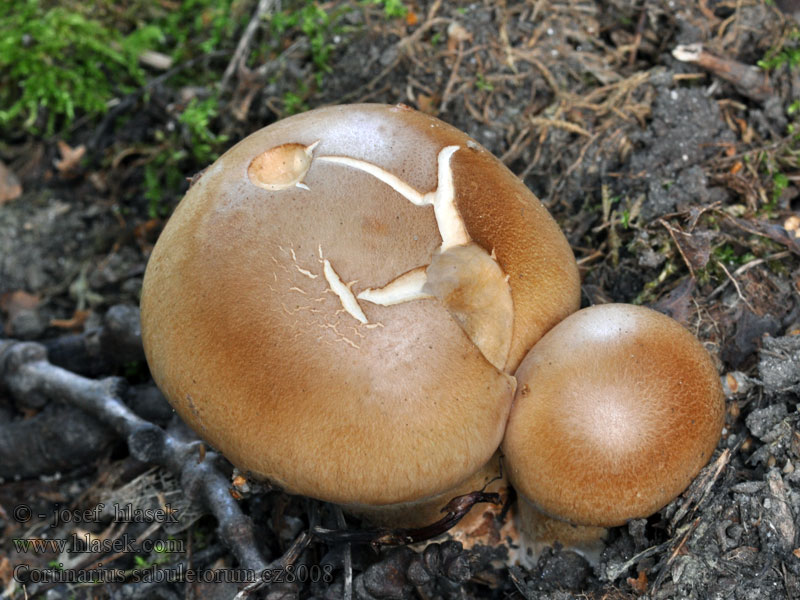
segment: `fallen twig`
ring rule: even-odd
[[[85,465],[109,448],[114,437],[103,424],[81,410],[69,406],[50,404],[33,417],[17,421],[4,422],[0,426],[0,478],[31,478],[46,474],[69,471]]]
[[[741,266],[732,273],[732,277],[724,281],[711,292],[708,297],[711,300],[721,293],[734,278],[757,266],[773,260],[779,260],[787,257],[792,254],[788,251],[782,251],[762,258],[754,259]]]
[[[303,532],[295,540],[283,556],[269,564],[262,572],[262,574],[268,574],[273,572],[277,569],[284,570],[295,562],[305,550],[313,539],[311,535],[307,532]],[[263,576],[256,581],[249,584],[238,593],[233,600],[242,600],[246,598],[269,583]]]
[[[42,341],[48,353],[48,360],[53,364],[74,372],[87,376],[94,376],[110,372],[113,367],[131,362],[144,360],[138,308],[133,305],[114,305],[104,314],[102,327],[90,329],[82,333],[65,335]]]
[[[433,27],[440,24],[451,23],[452,19],[441,17],[434,17],[428,19],[411,34],[397,42],[394,47],[396,50],[395,58],[378,73],[378,74],[365,84],[357,88],[351,92],[342,96],[339,101],[343,103],[351,101],[355,98],[359,98],[365,93],[372,89],[394,70],[403,56],[403,54],[409,46],[419,41],[426,32]]]
[[[706,51],[701,44],[690,44],[676,46],[672,53],[678,61],[694,63],[735,85],[739,92],[748,97],[758,101],[766,100],[775,94],[766,73],[757,67],[744,64],[734,60],[716,56]]]
[[[350,544],[345,545],[343,564],[344,573],[343,600],[352,600],[353,596],[353,582],[352,549]],[[337,526],[341,529],[346,529],[347,524],[343,512],[340,507],[335,507]]]
[[[738,296],[753,313],[757,314],[756,308],[754,308],[743,294],[740,286],[735,277],[731,275],[730,271],[725,267],[722,261],[715,260],[718,266],[722,269],[729,279],[733,284],[736,290]]]
[[[275,0],[259,0],[255,11],[243,34],[231,59],[223,75],[220,85],[220,89],[225,90],[233,74],[239,70],[244,64],[254,36],[260,22],[266,13],[271,10]]]
[[[0,339],[0,380],[17,400],[32,394],[60,400],[80,409],[102,422],[126,440],[132,456],[141,461],[165,467],[177,477],[188,496],[201,502],[218,520],[221,538],[233,552],[242,567],[262,570],[267,564],[256,544],[251,522],[230,494],[228,478],[215,466],[219,455],[213,452],[205,452],[202,442],[181,440],[154,424],[137,416],[119,398],[125,381],[114,377],[98,380],[85,378],[52,364],[48,361],[45,347],[39,344],[5,339]]]

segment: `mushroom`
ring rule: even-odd
[[[210,166],[182,199],[155,246],[146,271],[141,300],[143,340],[153,378],[184,420],[239,468],[294,493],[337,503],[383,524],[415,526],[438,520],[440,509],[454,496],[481,488],[494,475],[493,460],[502,438],[516,385],[511,375],[526,352],[546,331],[579,307],[579,277],[570,246],[545,208],[505,166],[465,134],[436,119],[402,106],[355,105],[323,108],[282,120],[243,139]]]
[[[558,541],[575,546],[591,553],[605,528],[653,514],[681,493],[709,460],[719,440],[724,418],[723,396],[718,374],[707,351],[694,336],[671,318],[648,308],[622,304],[607,304],[579,310],[550,330],[528,353],[516,373],[518,385],[503,445],[509,478],[518,493],[520,530],[535,547]]]

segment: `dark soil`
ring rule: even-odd
[[[386,19],[379,9],[336,0],[324,6],[343,9],[345,32],[335,37],[329,72],[317,86],[307,45],[298,31],[273,69],[285,75],[249,86],[240,72],[222,94],[227,104],[214,128],[230,136],[229,144],[285,115],[284,99],[299,77],[308,80],[304,100],[308,107],[360,101],[408,104],[460,127],[503,160],[543,200],[564,229],[582,269],[584,305],[608,301],[645,303],[667,313],[693,331],[716,358],[727,394],[727,419],[719,449],[689,490],[657,514],[611,530],[599,564],[592,567],[578,554],[558,548],[545,552],[533,570],[501,567],[487,548],[464,552],[454,544],[432,545],[423,554],[405,547],[376,551],[353,546],[354,598],[377,598],[668,598],[757,600],[800,597],[800,236],[791,217],[800,215],[799,142],[791,133],[789,107],[800,100],[800,69],[782,65],[755,79],[739,74],[789,37],[798,24],[778,7],[753,0],[637,2],[623,0],[546,2],[411,2],[413,17]],[[112,305],[136,305],[147,258],[164,220],[151,218],[143,195],[143,162],[120,153],[152,143],[154,132],[176,126],[167,106],[188,91],[165,84],[121,104],[119,119],[76,126],[65,139],[72,147],[87,145],[87,157],[68,173],[53,167],[60,155],[54,139],[15,138],[0,145],[0,157],[20,178],[24,195],[0,206],[0,324],[6,338],[46,341],[53,361],[90,376],[123,375],[131,385],[130,404],[147,419],[165,426],[170,418],[139,354],[73,355],[64,336],[97,330]],[[58,506],[86,510],[99,503],[179,503],[184,520],[171,530],[147,531],[149,523],[129,525],[128,536],[185,540],[189,554],[101,555],[95,561],[128,571],[141,564],[229,569],[237,565],[217,536],[215,521],[184,496],[177,482],[139,462],[97,422],[55,402],[15,403],[0,390],[0,424],[41,436],[54,466],[39,473],[20,463],[0,465],[0,594],[13,599],[28,597],[11,572],[18,563],[77,565],[76,558],[55,552],[21,555],[12,540],[85,534],[112,537],[109,514],[91,523],[19,522],[13,510],[22,503],[52,517]],[[265,555],[278,558],[311,521],[337,527],[330,507],[270,490],[239,490]],[[232,583],[129,583],[29,585],[34,595],[50,598],[231,598],[239,586]],[[331,565],[333,580],[276,585],[256,593],[268,598],[343,598],[343,546],[313,542],[294,565]],[[713,70],[672,56],[675,46],[697,42],[729,64]],[[58,443],[72,449],[83,438],[90,451],[60,461]],[[181,189],[164,200],[171,209],[179,200]],[[776,188],[775,172],[785,173],[787,183]],[[228,56],[208,66],[224,71]]]

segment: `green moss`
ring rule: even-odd
[[[69,128],[79,116],[95,118],[105,113],[113,99],[139,89],[145,83],[146,73],[139,63],[139,57],[146,50],[155,50],[169,55],[176,64],[199,55],[205,55],[225,45],[232,46],[237,24],[248,15],[237,15],[232,0],[187,0],[168,10],[155,0],[136,0],[121,5],[105,0],[87,6],[78,2],[53,2],[46,0],[3,0],[0,5],[0,131],[22,129],[31,133],[49,135]]]
[[[140,53],[160,40],[162,35],[157,28],[146,26],[124,35],[90,18],[62,7],[45,8],[39,0],[6,0],[0,3],[0,107],[0,129],[19,126],[33,132],[43,131],[51,133],[72,123],[79,112],[100,115],[107,109],[108,103],[116,94],[127,91],[143,82],[144,75],[137,61]]]
[[[403,4],[402,0],[366,0],[366,3],[376,5],[382,6],[385,14],[387,18],[398,18],[405,17],[408,12],[407,7]]]
[[[768,50],[764,57],[757,63],[760,68],[767,70],[771,70],[786,66],[790,68],[797,67],[800,63],[800,27],[794,25],[792,29],[786,37],[781,39],[780,44]]]

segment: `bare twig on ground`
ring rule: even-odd
[[[344,583],[343,600],[352,600],[353,594],[353,580],[352,557],[352,549],[349,543],[345,545],[343,565],[344,569]],[[337,526],[343,530],[347,528],[347,524],[343,512],[340,507],[335,507]]]
[[[783,251],[765,257],[752,260],[741,266],[732,273],[732,277],[736,277],[744,273],[757,266],[773,260],[780,260],[791,255],[790,251]],[[711,292],[708,297],[709,300],[714,298],[722,292],[733,279],[733,278],[724,281]]]
[[[695,279],[695,272],[692,263],[686,255],[682,245],[677,238],[676,233],[685,234],[682,230],[676,228],[671,225],[665,220],[662,217],[659,222],[668,232],[672,239],[689,271],[691,279]]]
[[[452,19],[441,17],[433,17],[426,20],[418,29],[408,36],[402,39],[395,44],[396,54],[394,59],[388,65],[369,81],[352,92],[341,97],[339,101],[343,103],[352,101],[356,98],[362,98],[363,95],[371,90],[394,70],[400,61],[408,47],[419,41],[426,32],[436,25],[447,23],[451,23]]]
[[[460,67],[463,56],[463,43],[459,41],[454,61],[451,68],[451,72],[443,92],[442,95],[442,99],[439,110],[443,112],[447,110],[447,105],[451,98],[453,87],[458,76],[458,72]]]
[[[103,424],[81,410],[69,406],[50,404],[33,417],[17,421],[4,422],[0,427],[0,477],[8,479],[17,477],[26,478],[73,470],[90,462],[109,448],[114,437]]]
[[[245,587],[235,596],[234,600],[243,600],[252,594],[270,583],[263,575],[267,575],[278,569],[284,570],[298,559],[309,545],[313,538],[308,532],[303,532],[295,540],[288,550],[278,559],[266,566],[262,573],[262,577]]]
[[[640,10],[640,14],[637,23],[634,40],[631,48],[628,63],[628,67],[634,67],[636,60],[638,51],[641,45],[643,34],[645,28],[647,12],[646,0]]]
[[[47,359],[46,349],[40,344],[0,339],[0,380],[17,400],[32,394],[60,400],[80,409],[102,422],[127,441],[130,454],[140,461],[163,466],[176,476],[189,497],[197,499],[217,518],[221,537],[230,548],[243,567],[261,570],[267,565],[257,546],[250,519],[244,514],[229,492],[229,481],[216,465],[218,455],[212,451],[203,453],[204,447],[200,441],[183,441],[154,424],[137,416],[119,398],[124,382],[118,378],[95,380],[85,378],[51,364]]]
[[[246,57],[251,45],[254,36],[262,19],[273,7],[275,0],[258,0],[257,7],[238,44],[233,56],[224,73],[220,85],[221,90],[226,90],[231,77],[245,65]]]
[[[738,296],[753,313],[757,313],[756,309],[755,309],[743,294],[740,286],[738,282],[735,278],[730,272],[724,265],[722,261],[716,260],[717,265],[721,268],[729,279],[733,284],[736,290]]]
[[[115,438],[105,425],[92,416],[75,407],[61,404],[47,404],[47,399],[40,394],[29,393],[17,402],[22,408],[43,409],[39,414],[25,420],[0,423],[0,477],[31,477],[74,469],[86,464],[87,460],[105,450]],[[81,374],[94,376],[111,371],[117,365],[144,359],[140,332],[139,311],[135,306],[118,305],[110,308],[104,317],[103,325],[80,334],[66,335],[43,342],[50,363]]]
[[[49,361],[55,365],[88,376],[96,376],[102,373],[108,373],[115,366],[135,361],[144,360],[138,308],[132,305],[117,305],[111,307],[103,317],[103,323],[101,327],[88,330],[82,333],[61,336],[41,342],[47,350]]]
[[[705,50],[701,44],[678,45],[672,53],[677,60],[693,63],[734,84],[739,92],[757,101],[764,101],[771,97],[775,94],[768,77],[764,71],[756,67],[744,64],[734,60],[722,57],[718,57]]]

